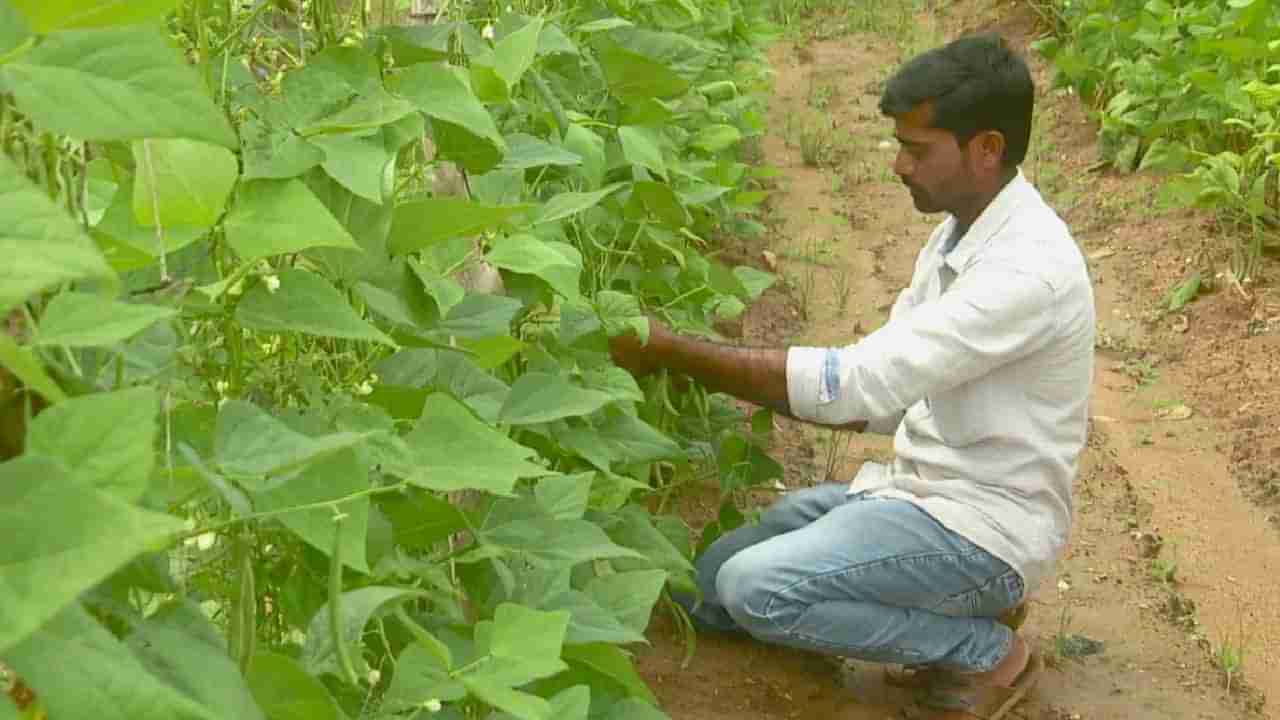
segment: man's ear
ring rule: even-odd
[[[999,131],[992,130],[978,133],[971,143],[972,150],[978,169],[985,173],[997,173],[1003,168],[1006,143],[1004,136]]]

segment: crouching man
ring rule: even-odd
[[[981,708],[1034,680],[1039,660],[1009,618],[1020,613],[1027,592],[1050,575],[1068,540],[1078,456],[1086,443],[1087,401],[1093,371],[1094,303],[1085,263],[1065,224],[1018,169],[1030,141],[1034,84],[1025,62],[994,35],[964,37],[909,61],[887,82],[879,107],[893,122],[900,147],[893,166],[921,213],[947,213],[920,251],[911,283],[898,297],[886,325],[852,345],[841,347],[739,348],[679,336],[655,322],[646,347],[632,337],[616,338],[610,347],[616,362],[640,375],[662,367],[691,376],[708,386],[809,422],[894,435],[895,460],[886,466],[867,462],[849,485],[831,484],[791,492],[764,513],[760,522],[724,535],[696,563],[703,600],[691,613],[699,626],[747,633],[760,640],[838,656],[906,666],[892,677],[919,688],[920,704],[939,720],[990,716]]]

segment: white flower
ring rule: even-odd
[[[356,394],[363,396],[370,395],[373,391],[373,387],[370,381],[366,379],[358,386],[355,389]]]
[[[217,534],[210,532],[199,535],[195,539],[195,544],[200,551],[207,551],[213,547],[217,539]]]
[[[481,34],[484,39],[489,41],[493,41],[495,37],[495,32],[494,28],[492,24],[486,24],[482,30]]]
[[[215,382],[214,388],[218,395],[222,396],[226,394],[229,388],[229,383],[225,380],[219,380]]]
[[[381,674],[379,670],[375,669],[370,669],[367,675],[368,685],[375,686],[380,682]]]
[[[433,697],[432,699],[425,701],[422,706],[426,710],[430,713],[437,713],[441,711],[443,706],[440,700]]]
[[[274,293],[280,288],[280,281],[277,275],[267,275],[263,277],[263,281],[269,293]]]

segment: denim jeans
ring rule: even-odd
[[[989,671],[1009,652],[1013,633],[994,618],[1021,601],[1025,590],[1020,576],[1005,563],[940,524],[919,507],[905,501],[847,494],[847,484],[829,484],[789,493],[764,513],[759,524],[740,527],[715,541],[696,562],[697,577],[704,601],[691,613],[697,626],[725,631],[743,631],[762,641],[861,660],[912,665],[934,665],[961,673]]]

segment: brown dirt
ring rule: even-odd
[[[1014,717],[1051,719],[1280,717],[1265,705],[1265,696],[1280,697],[1280,540],[1280,384],[1280,294],[1261,277],[1241,293],[1219,278],[1213,291],[1176,313],[1164,312],[1168,290],[1194,269],[1212,278],[1225,267],[1230,242],[1208,216],[1186,213],[1158,215],[1149,208],[1160,179],[1097,170],[1096,129],[1074,95],[1051,88],[1051,71],[1031,56],[1041,94],[1033,151],[1023,169],[1067,219],[1091,263],[1099,313],[1099,351],[1090,442],[1076,487],[1076,523],[1071,546],[1054,579],[1034,593],[1026,633],[1052,652],[1059,637],[1077,635],[1104,642],[1102,653],[1071,660],[1058,656],[1041,687]],[[755,344],[845,344],[882,324],[895,294],[909,279],[915,256],[937,218],[922,217],[889,170],[893,150],[879,147],[892,128],[876,111],[880,83],[901,56],[901,45],[881,36],[851,35],[829,40],[779,41],[770,53],[776,75],[763,160],[783,172],[770,205],[771,245],[786,286],[768,294],[748,315],[743,341]],[[691,664],[682,669],[683,639],[661,612],[637,661],[674,720],[812,718],[883,720],[896,715],[905,699],[881,683],[879,667],[859,665],[841,672],[823,658],[745,640],[701,635]],[[773,455],[785,464],[788,488],[834,479],[847,479],[862,461],[891,453],[888,439],[835,434],[779,419]],[[1004,0],[964,0],[922,15],[917,36],[947,38],[969,29],[997,29],[1024,46],[1035,33],[1035,17],[1023,4]],[[834,139],[821,168],[803,163],[799,138],[809,123],[825,123]],[[694,490],[676,501],[695,528],[714,515],[713,492]],[[1212,655],[1224,645],[1245,650],[1243,672],[1228,689]],[[1157,560],[1172,573],[1168,583],[1152,572]],[[754,257],[761,248],[737,249]]]

